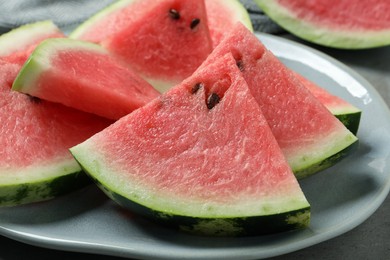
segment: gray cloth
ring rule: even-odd
[[[0,0],[0,33],[6,31],[24,24],[42,20],[51,20],[58,26],[65,31],[70,30],[88,17],[114,1],[110,0],[35,0]]]
[[[42,20],[51,20],[58,26],[65,31],[70,31],[82,21],[114,1],[112,0],[26,0],[0,0],[0,34],[14,28],[24,24]],[[240,0],[248,10],[255,30],[270,33],[278,33],[282,31],[281,28],[274,23],[265,15],[261,11],[252,0]]]

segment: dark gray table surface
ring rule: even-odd
[[[376,259],[390,259],[390,218],[388,217],[390,213],[390,197],[389,195],[379,209],[368,219],[363,223],[354,229],[342,235],[314,246],[310,247],[285,255],[273,258],[274,260],[285,259]],[[370,82],[380,93],[388,105],[390,105],[390,47],[384,47],[367,50],[359,50],[351,51],[330,49],[309,44],[287,34],[281,36],[287,38],[306,44],[323,52],[344,63],[357,72]],[[25,244],[0,236],[0,259],[26,259],[32,257],[39,259],[92,259],[96,260],[103,259],[121,259],[121,258],[89,254],[68,252],[46,249]]]

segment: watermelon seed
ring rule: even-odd
[[[37,104],[41,102],[41,99],[37,97],[29,95],[28,93],[27,95],[29,99],[32,103],[36,103]]]
[[[241,70],[239,71],[244,71],[244,65],[242,61],[241,60],[237,60],[239,61],[236,61],[237,67]]]
[[[180,19],[180,13],[175,9],[170,9],[169,11],[169,15],[172,19],[176,20]]]
[[[192,20],[190,24],[190,28],[193,29],[200,23],[200,19],[198,18],[196,18]]]
[[[191,94],[195,94],[200,88],[204,86],[204,84],[202,83],[196,83],[191,90]]]
[[[215,105],[219,103],[220,99],[220,97],[215,93],[211,93],[207,100],[207,107],[208,109],[212,109]]]

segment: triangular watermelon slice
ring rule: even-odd
[[[147,82],[139,76],[126,64],[99,45],[87,42],[64,38],[62,39],[48,39],[38,45],[19,73],[11,89],[53,102],[57,102],[80,110],[115,120],[144,105],[160,94]]]
[[[207,15],[204,0],[167,0],[157,1],[153,0],[131,1],[126,0],[119,2],[94,16],[74,32],[70,34],[70,37],[99,43],[106,48],[122,58],[131,65],[133,69],[147,80],[157,89],[163,92],[175,84],[192,74],[212,50],[212,42],[207,23]]]
[[[31,97],[11,90],[12,83],[24,62],[36,44],[43,39],[51,37],[64,37],[52,22],[39,22],[37,23],[23,26],[0,37],[0,48],[1,52],[0,61],[0,142],[1,146],[0,155],[0,206],[9,206],[45,200],[52,198],[75,189],[85,186],[89,181],[81,171],[80,167],[70,154],[68,148],[77,144],[109,125],[110,121],[57,104]]]
[[[376,47],[390,45],[390,1],[386,0],[309,0],[254,0],[268,16],[281,26],[293,34],[306,40],[318,44],[331,47],[347,49],[359,49]]]
[[[206,66],[227,53],[232,53],[252,93],[266,117],[277,140],[291,167],[298,178],[304,177],[331,166],[345,156],[353,145],[357,143],[357,138],[336,118],[330,112],[324,105],[319,102],[291,71],[268,50],[264,46],[256,36],[241,24],[237,24],[226,37],[212,52],[202,66]]]
[[[189,78],[160,97],[145,106],[122,118],[106,129],[70,150],[82,166],[108,195],[120,204],[144,216],[189,232],[218,236],[264,234],[304,227],[308,224],[310,215],[309,206],[260,109],[249,90],[231,55],[227,54],[195,73]]]

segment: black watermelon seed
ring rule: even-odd
[[[208,98],[207,101],[207,107],[208,109],[212,109],[215,105],[219,103],[220,99],[220,97],[215,93],[211,93]]]
[[[203,88],[203,83],[199,83],[195,84],[191,90],[191,94],[195,94],[202,86]]]
[[[180,19],[180,13],[175,9],[170,9],[169,11],[169,15],[172,19],[176,20]]]
[[[200,23],[200,19],[198,18],[196,18],[192,20],[190,24],[190,28],[192,29],[196,28],[196,26]]]
[[[239,60],[237,62],[236,60],[237,67],[241,70],[239,71],[244,71],[244,65],[242,61],[243,60]]]
[[[28,93],[27,95],[28,97],[31,102],[36,104],[41,103],[41,99],[37,97],[29,95]]]

